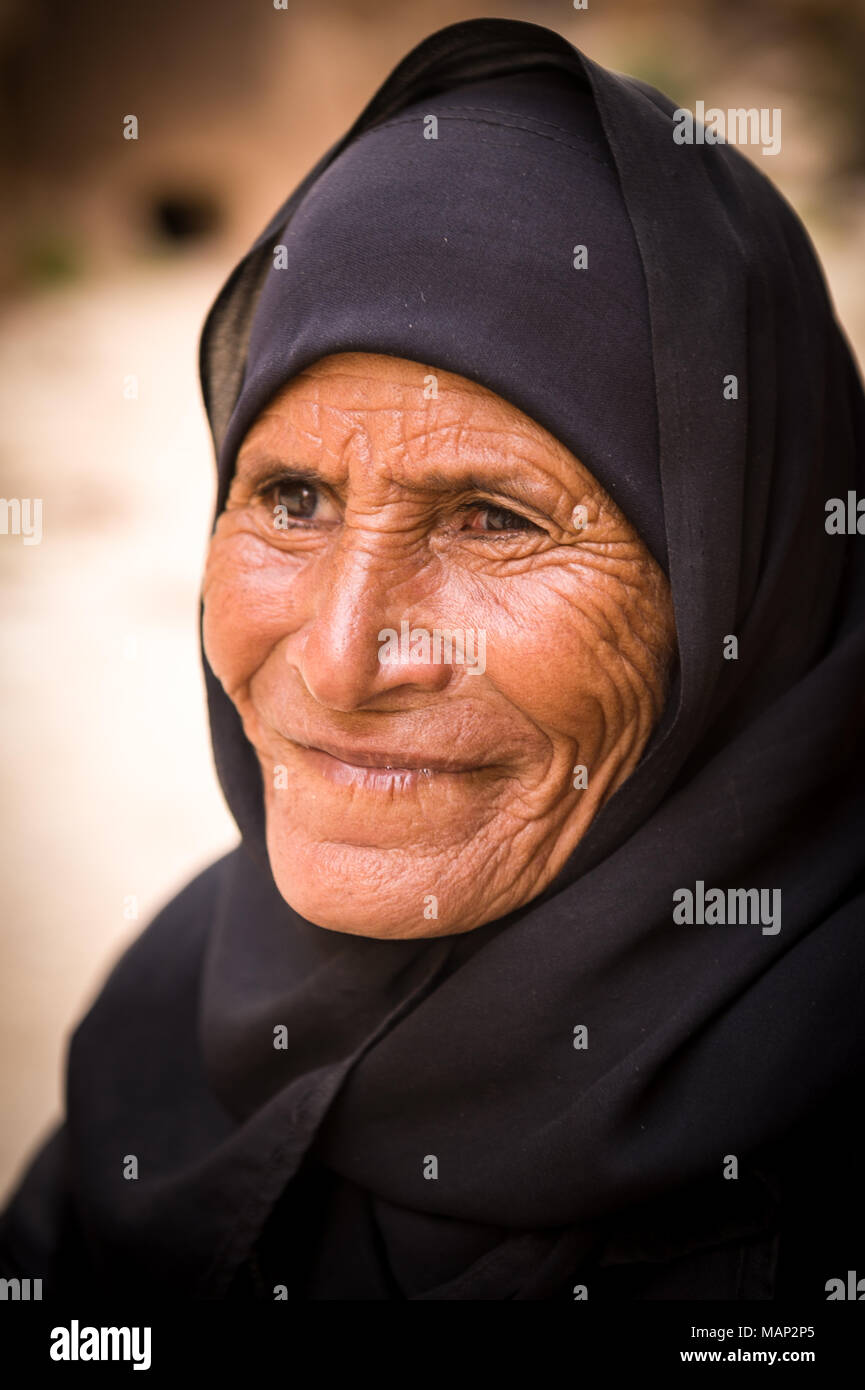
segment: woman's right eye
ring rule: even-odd
[[[289,477],[270,482],[258,489],[258,496],[271,511],[274,525],[280,530],[287,530],[297,526],[328,523],[339,519],[339,513],[334,503],[321,488],[305,479],[293,479]]]
[[[273,492],[276,507],[283,507],[290,515],[303,519],[312,519],[319,499],[318,489],[307,483],[297,482],[293,483],[278,484],[274,487]]]

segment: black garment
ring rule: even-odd
[[[97,1085],[115,1077],[116,1094],[70,1090],[68,1119],[39,1155],[3,1219],[1,1276],[43,1277],[46,1298],[100,1296],[121,1286],[124,1296],[171,1300],[197,1296],[235,1300],[271,1300],[284,1285],[288,1299],[491,1298],[573,1299],[574,1284],[586,1283],[592,1300],[823,1297],[826,1278],[844,1274],[862,1238],[858,1148],[842,1140],[851,1133],[850,1116],[808,1110],[798,1131],[785,1136],[762,1166],[753,1161],[741,1182],[722,1184],[712,1179],[699,1190],[672,1185],[666,1199],[626,1209],[596,1230],[586,1225],[530,1233],[448,1220],[398,1208],[332,1173],[311,1151],[282,1193],[257,1240],[256,1172],[267,1175],[265,1145],[230,1143],[235,1127],[209,1095],[195,1022],[204,950],[234,856],[227,856],[194,880],[155,920],[122,960],[71,1044],[70,1079]],[[136,1225],[112,1232],[94,1213],[136,1199],[140,1188],[119,1178],[122,1159],[130,1151],[166,1169],[159,1147],[173,1161],[171,1178],[157,1185],[143,1173],[146,1201],[129,1212]],[[209,1233],[234,1226],[235,1242],[218,1247]],[[108,1039],[116,1055],[108,1067],[99,1056]],[[424,1230],[436,1240],[414,1247],[411,1239]],[[398,1242],[399,1218],[405,1221],[408,1237]]]
[[[181,892],[125,955],[70,1045],[67,1121],[5,1213],[0,1243],[6,1268],[45,1279],[47,1292],[123,1281],[153,1295],[217,1298],[271,1297],[277,1284],[299,1298],[561,1299],[585,1282],[591,1298],[824,1297],[825,1282],[862,1263],[863,1207],[849,1150],[863,1067],[863,728],[865,565],[862,536],[826,534],[825,502],[864,487],[862,390],[801,224],[754,166],[731,147],[673,143],[673,103],[639,83],[603,70],[544,28],[486,19],[446,28],[415,49],[274,218],[216,300],[202,339],[203,389],[219,453],[221,506],[239,439],[267,395],[309,360],[350,347],[408,356],[474,377],[521,405],[584,457],[668,568],[675,606],[680,671],[663,718],[638,768],[605,807],[554,883],[528,906],[462,937],[388,942],[324,931],[296,916],[277,892],[265,858],[260,771],[233,708],[206,666],[216,764],[244,843]],[[699,880],[708,886],[782,889],[782,927],[676,925],[672,893]],[[412,180],[406,140],[415,138],[427,174]],[[508,260],[498,278],[477,257],[501,247]],[[434,255],[442,224],[454,227],[447,261]],[[423,115],[439,115],[439,142],[422,140]],[[569,266],[574,245],[587,244],[588,271]],[[125,1154],[139,1157],[139,1180],[123,1180]],[[412,299],[412,237],[423,249]],[[589,1027],[588,1049],[572,1047],[575,1025]],[[726,635],[738,636],[738,660],[723,659]],[[286,246],[288,269],[274,271],[274,245]],[[589,324],[596,339],[568,369]],[[509,168],[521,191],[517,235]],[[288,1048],[273,1049],[275,1026],[287,1028]],[[731,1155],[739,1161],[736,1181],[721,1176]]]

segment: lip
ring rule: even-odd
[[[403,774],[466,773],[476,771],[483,765],[479,763],[470,764],[453,758],[423,754],[395,748],[384,749],[380,747],[342,745],[331,741],[319,740],[315,743],[307,743],[297,739],[290,739],[303,752],[321,755],[348,768],[391,774]]]

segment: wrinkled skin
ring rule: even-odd
[[[530,901],[554,878],[606,800],[632,772],[663,707],[676,640],[668,581],[636,533],[590,473],[555,439],[505,400],[464,378],[403,359],[355,352],[324,358],[292,380],[256,420],[240,448],[230,493],[211,540],[204,582],[205,651],[259,757],[264,787],[269,858],[279,892],[299,914],[324,928],[383,939],[463,933]],[[414,629],[472,629],[486,633],[485,671],[471,674],[467,662],[379,658],[382,632],[405,621]],[[570,520],[576,506],[586,507],[587,525],[577,531]]]

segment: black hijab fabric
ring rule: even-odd
[[[849,1138],[843,1111],[862,1074],[865,554],[862,537],[826,534],[825,501],[865,490],[863,393],[802,225],[753,164],[729,146],[674,144],[671,101],[637,81],[603,70],[548,29],[481,19],[437,32],[399,64],[358,120],[276,214],[217,298],[201,342],[203,390],[219,456],[221,509],[239,442],[263,403],[306,363],[342,349],[391,353],[468,375],[514,401],[583,458],[637,526],[671,578],[680,664],[666,712],[638,768],[607,805],[553,884],[532,904],[462,937],[388,942],[325,931],[299,918],[277,893],[267,862],[259,768],[230,703],[206,666],[215,761],[244,843],[176,897],[125,956],[71,1043],[67,1123],[32,1171],[5,1221],[6,1246],[23,1267],[25,1246],[50,1259],[49,1191],[80,1241],[54,1254],[59,1284],[76,1248],[99,1285],[117,1274],[178,1297],[270,1296],[277,1283],[303,1298],[542,1299],[642,1261],[656,1263],[775,1230],[779,1205],[803,1221],[827,1199],[824,1170],[803,1137],[819,1119],[821,1152],[839,1166]],[[705,886],[782,889],[782,930],[673,923],[673,892]],[[703,1289],[705,1296],[769,1297],[771,1269],[734,1261]],[[818,1298],[833,1269],[804,1270]],[[125,1154],[139,1156],[139,1180],[123,1180]],[[721,1178],[727,1155],[739,1157],[739,1180]],[[438,141],[422,137],[427,114],[438,116]],[[574,1049],[576,1025],[588,1026],[589,1048]],[[587,246],[588,268],[572,267],[575,245]],[[738,637],[738,660],[723,659],[727,635]],[[286,246],[287,269],[274,270],[274,246]],[[275,1026],[287,1028],[287,1048],[273,1048]],[[728,375],[738,377],[738,399],[724,398]]]
[[[435,139],[424,138],[428,101],[415,102],[358,137],[331,163],[277,234],[279,266],[270,266],[256,302],[243,383],[220,453],[220,503],[231,476],[238,446],[264,403],[303,367],[330,352],[364,350],[421,360],[468,376],[513,401],[575,451],[615,498],[661,561],[665,554],[647,296],[638,250],[590,94],[564,74],[534,71],[466,85],[435,103],[440,128]],[[577,272],[574,251],[582,245],[592,258]]]

